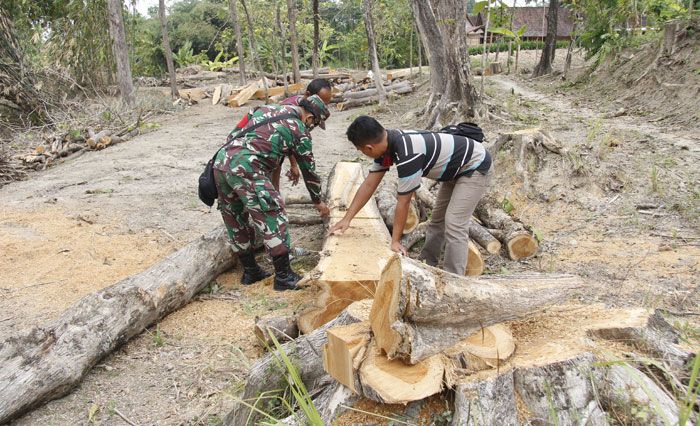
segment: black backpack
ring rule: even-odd
[[[463,122],[456,125],[451,125],[444,127],[440,129],[439,133],[447,133],[466,137],[481,143],[483,143],[484,139],[484,134],[481,128],[477,125],[473,123],[467,122]]]
[[[271,117],[243,129],[238,132],[235,136],[231,137],[233,131],[230,133],[226,143],[219,148],[214,155],[207,163],[204,170],[199,177],[198,188],[198,193],[199,199],[209,207],[213,206],[214,202],[218,197],[218,193],[215,182],[213,165],[219,151],[227,146],[231,142],[248,132],[253,130],[263,125],[282,120],[297,117],[295,114],[282,114],[280,115]]]

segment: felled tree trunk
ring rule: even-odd
[[[491,195],[485,195],[478,204],[475,211],[478,218],[487,226],[496,230],[500,230],[500,232],[490,232],[506,246],[509,257],[513,260],[518,260],[532,256],[538,252],[539,244],[531,231],[525,228],[523,224],[515,220],[508,214],[504,211],[496,199]]]
[[[347,306],[354,301],[373,297],[375,286],[379,279],[384,264],[391,254],[390,245],[390,237],[375,202],[372,198],[357,214],[344,234],[328,236],[324,242],[321,258],[315,270],[311,272],[309,282],[320,289],[313,305],[304,311],[298,318],[299,329],[304,333],[308,333],[334,318]],[[330,216],[332,222],[342,217],[364,178],[361,163],[338,162],[329,177],[326,200],[331,212]]]
[[[56,321],[48,326],[34,329],[26,334],[10,337],[0,344],[0,423],[4,423],[43,402],[66,395],[100,359],[162,317],[185,304],[199,291],[217,276],[233,265],[233,259],[223,228],[217,229],[189,244],[143,272],[125,279],[116,284],[85,297],[72,306]]]
[[[393,224],[397,203],[397,191],[395,183],[386,182],[375,192],[374,196],[376,200],[379,211],[386,225],[390,230],[393,229]],[[418,210],[414,201],[411,201],[405,226],[403,232],[404,235],[411,233],[418,225],[420,221]]]
[[[307,389],[316,389],[318,383],[328,382],[329,378],[323,368],[322,347],[327,341],[327,330],[333,327],[356,323],[368,320],[372,300],[365,300],[350,304],[340,315],[312,332],[282,345],[282,349],[288,357],[295,360],[298,371]],[[247,403],[252,405],[256,403],[256,398],[262,393],[277,389],[284,389],[286,385],[285,373],[279,358],[279,353],[275,351],[263,356],[252,365],[243,395],[241,399]],[[224,419],[225,424],[234,426],[250,424],[254,424],[258,417],[254,412],[251,416],[251,409],[243,404],[238,404]],[[250,422],[246,422],[250,415]]]
[[[399,358],[412,364],[445,350],[483,327],[531,314],[549,305],[564,302],[583,286],[575,276],[532,274],[493,277],[476,279],[457,276],[404,257],[393,256],[386,264],[375,293],[375,300],[370,317],[372,330],[378,346],[391,358]]]
[[[257,318],[255,322],[254,332],[260,344],[265,347],[275,347],[271,335],[280,343],[283,343],[294,339],[298,337],[299,331],[296,323],[296,319],[291,317],[268,316],[270,317]]]

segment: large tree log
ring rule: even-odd
[[[374,194],[379,211],[387,227],[391,230],[393,229],[393,224],[397,203],[397,193],[396,182],[385,182]],[[411,233],[418,225],[420,221],[418,210],[413,199],[410,204],[407,218],[403,233],[405,235]]]
[[[310,273],[309,281],[320,289],[314,304],[300,315],[298,322],[301,332],[307,333],[331,320],[353,301],[371,298],[385,263],[391,255],[389,235],[373,198],[358,212],[345,234],[328,236],[324,242],[320,260],[315,270]],[[338,162],[329,178],[326,200],[331,211],[330,216],[332,221],[341,218],[363,180],[364,176],[361,163]]]
[[[117,347],[139,333],[162,317],[184,305],[199,291],[217,276],[233,265],[233,259],[223,228],[217,228],[140,273],[85,297],[72,306],[56,321],[48,326],[36,328],[25,334],[8,337],[0,346],[0,423],[3,423],[48,400],[63,396],[76,386],[93,365]]]
[[[347,100],[356,99],[362,99],[375,96],[379,96],[376,88],[369,89],[358,91],[348,91],[343,93],[343,97]],[[398,83],[385,87],[385,89],[388,92],[400,90],[403,90],[407,88],[411,89],[411,83],[407,81]]]
[[[350,304],[340,315],[312,332],[282,345],[282,350],[292,359],[298,362],[297,369],[307,389],[316,389],[318,383],[327,383],[329,379],[323,368],[322,348],[327,342],[327,330],[333,327],[351,324],[368,320],[372,301],[368,299]],[[286,375],[280,367],[279,353],[275,351],[263,356],[252,365],[242,399],[253,406],[261,393],[277,389],[286,389]],[[228,413],[224,421],[225,424],[237,426],[255,423],[257,415],[251,415],[251,410],[243,404],[238,404],[232,411]],[[251,423],[247,423],[250,414]]]
[[[367,96],[356,99],[348,99],[347,101],[337,104],[337,107],[339,110],[343,110],[359,106],[369,105],[375,103],[379,102],[379,96]],[[395,89],[387,90],[387,95],[394,94],[400,95],[410,93],[414,90],[411,86],[402,86]]]
[[[564,302],[583,287],[581,280],[571,275],[557,275],[529,274],[483,278],[460,277],[420,263],[411,259],[394,255],[386,264],[375,293],[375,300],[370,318],[373,332],[378,345],[390,358],[400,358],[412,364],[447,349],[483,327],[502,322],[519,318],[537,311],[548,305]]]
[[[489,194],[483,197],[477,206],[475,212],[478,217],[487,227],[503,231],[495,236],[506,246],[509,257],[513,260],[518,260],[532,256],[538,252],[539,245],[532,232],[526,228],[523,224],[515,220],[508,214],[504,211],[494,196]]]

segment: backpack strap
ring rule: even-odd
[[[231,137],[236,129],[232,130],[227,138],[229,140],[218,149],[216,151],[212,159],[214,162],[219,151],[227,146],[238,138],[249,132],[267,124],[291,118],[298,118],[297,114],[287,113],[270,117],[247,127],[238,131],[235,136]]]

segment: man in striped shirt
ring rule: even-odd
[[[395,165],[398,172],[398,200],[393,224],[391,249],[396,252],[407,254],[400,242],[413,192],[421,186],[422,177],[440,181],[441,184],[426,233],[426,241],[420,256],[430,265],[437,266],[443,246],[445,250],[443,270],[464,276],[468,254],[468,233],[470,218],[479,200],[488,189],[493,173],[491,169],[491,156],[481,143],[462,136],[438,132],[384,129],[378,121],[368,116],[359,116],[348,128],[347,137],[363,154],[375,159],[366,178],[356,194],[344,217],[330,229],[329,233],[344,232],[349,226],[351,220],[370,198],[391,166]]]

